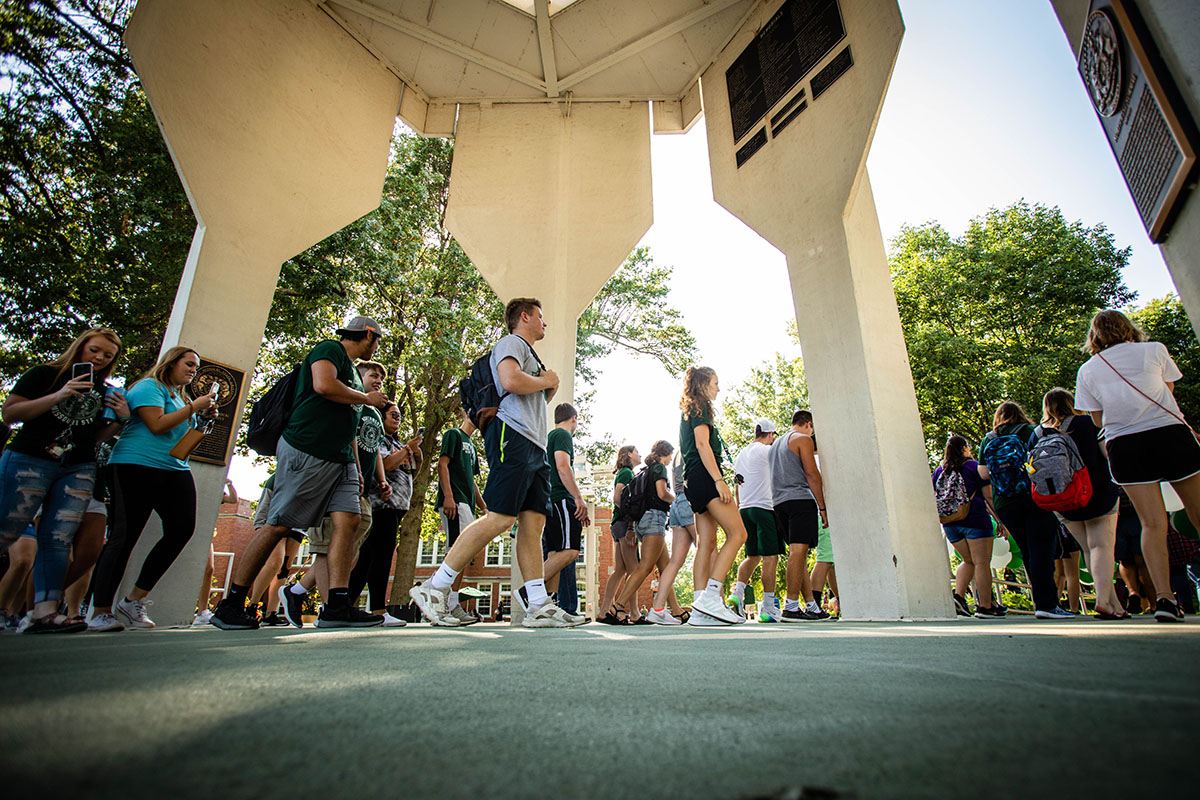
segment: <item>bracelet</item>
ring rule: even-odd
[[[826,508],[822,507],[818,507],[818,511],[821,512],[825,512],[826,510]]]

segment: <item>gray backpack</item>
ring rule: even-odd
[[[1080,453],[1074,441],[1059,429],[1040,427],[1035,440],[1031,446],[1028,465],[1033,499],[1038,506],[1053,511],[1070,511],[1085,507],[1090,499],[1092,492],[1089,476]]]

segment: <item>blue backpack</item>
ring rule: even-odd
[[[1010,498],[1030,494],[1031,485],[1027,467],[1029,452],[1026,442],[1014,434],[998,435],[994,430],[987,434],[980,458],[989,471],[991,484],[995,493],[1001,497]]]

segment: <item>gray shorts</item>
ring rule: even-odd
[[[326,515],[336,512],[360,513],[357,468],[353,462],[343,463],[326,461],[297,450],[281,438],[277,447],[277,464],[274,490],[266,522],[271,525],[278,525],[301,530],[319,526]]]

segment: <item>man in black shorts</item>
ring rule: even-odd
[[[476,428],[463,410],[459,412],[463,418],[459,427],[448,429],[442,436],[439,456],[437,462],[438,488],[436,503],[443,528],[447,535],[447,549],[453,547],[462,531],[476,520],[476,506],[481,514],[486,514],[487,508],[475,480],[480,471],[478,454],[471,437]],[[461,571],[455,579],[448,597],[448,609],[450,614],[458,619],[462,626],[480,621],[478,616],[462,608],[459,593],[465,576]]]
[[[574,477],[573,466],[573,435],[577,425],[577,411],[572,405],[564,403],[557,406],[554,413],[555,427],[547,437],[547,458],[550,469],[550,490],[551,512],[547,519],[543,534],[543,549],[547,555],[544,564],[545,589],[557,603],[560,574],[565,567],[575,561],[580,551],[583,525],[590,524],[586,506]],[[587,618],[564,610],[567,616],[582,622]]]
[[[808,550],[817,546],[819,539],[818,517],[821,527],[828,527],[821,477],[815,457],[815,442],[812,415],[808,410],[799,410],[793,415],[791,428],[771,444],[769,453],[774,511],[786,535],[789,546],[786,575],[786,599],[781,618],[783,622],[794,622],[830,619],[829,614],[813,601],[807,564]],[[803,607],[800,598],[805,598]]]

